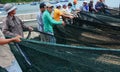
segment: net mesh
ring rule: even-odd
[[[95,14],[97,15],[93,14],[95,15],[88,13],[79,13],[77,18],[74,18],[73,23],[71,24],[66,21],[66,23],[68,23],[65,27],[61,26],[56,26],[54,27],[55,35],[57,39],[57,43],[63,43],[63,44],[65,43],[78,45],[93,46],[103,47],[112,48],[120,48],[120,19],[115,18],[101,15]]]
[[[65,45],[42,42],[29,40],[25,40],[20,43],[19,44],[20,47],[26,55],[31,63],[31,65],[28,65],[27,62],[25,62],[24,58],[20,55],[19,50],[18,51],[12,43],[11,46],[12,50],[21,66],[24,72],[119,72],[120,70],[119,65],[120,67],[120,50],[102,48],[92,47],[87,47],[81,46],[81,47]]]

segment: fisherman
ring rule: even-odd
[[[43,13],[46,9],[46,4],[44,3],[42,3],[39,5],[40,11],[37,16],[38,27],[38,31],[43,32],[45,32],[42,30],[44,30],[43,26],[44,26],[42,18]],[[45,40],[45,36],[42,32],[40,35],[41,41],[45,41],[46,39]]]
[[[74,0],[73,2],[72,11],[76,11],[77,10],[76,6],[77,2],[77,0]]]
[[[93,13],[98,12],[94,9],[93,4],[93,0],[90,0],[90,3],[88,4],[89,6],[89,12]]]
[[[54,14],[53,18],[57,21],[60,21],[61,16],[62,18],[62,19],[65,23],[69,24],[71,23],[67,23],[66,18],[69,20],[73,19],[73,17],[71,13],[67,12],[68,14],[63,13],[61,8],[61,4],[59,3],[56,4],[56,9],[54,9]],[[56,32],[58,36],[59,35],[65,38],[64,34],[60,33],[58,35],[56,28],[60,27],[64,29],[64,26],[60,25],[62,26],[58,25],[60,26],[57,25],[54,25],[54,31],[56,35]],[[66,42],[64,41],[63,40],[58,38],[57,40],[56,38],[56,42],[59,43]]]
[[[66,15],[70,16],[71,15],[72,16],[74,14],[69,13],[67,10],[67,5],[66,4],[63,4],[62,8],[63,7],[61,11],[64,15]]]
[[[10,36],[15,36],[19,35],[23,37],[24,37],[23,33],[23,29],[29,29],[31,31],[34,29],[32,27],[28,27],[24,25],[22,21],[16,16],[15,17],[16,12],[16,8],[17,10],[16,6],[15,6],[11,4],[8,3],[4,5],[4,8],[7,13],[8,14],[6,18],[3,22],[3,25],[2,30],[5,35]]]
[[[8,43],[13,42],[20,42],[21,40],[20,41],[21,36],[18,35],[18,36],[8,39],[5,39],[3,34],[0,29],[0,65],[1,67],[7,69],[4,71],[9,72],[22,72],[22,71],[17,61],[11,51],[9,45],[8,47]]]
[[[67,5],[65,4],[63,4],[61,12],[64,14],[69,14],[67,11]]]
[[[53,25],[57,24],[55,25],[62,25],[60,24],[64,25],[66,24],[62,21],[57,21],[52,18],[51,13],[53,10],[53,5],[49,4],[47,4],[47,9],[43,14],[43,18],[42,16],[44,27],[44,32],[46,32],[46,33],[51,35],[46,36],[47,42],[57,43],[56,42],[56,38],[55,40],[53,29]]]
[[[70,23],[72,20],[74,16],[73,14],[67,11],[67,6],[68,5],[64,4],[62,9],[61,10],[62,14],[67,16],[71,16],[69,18],[62,16],[63,21],[68,24],[70,24]]]
[[[98,13],[103,14],[111,14],[109,10],[108,11],[108,6],[105,4],[103,0],[99,0],[99,2],[98,0],[95,6],[95,10],[96,9]]]
[[[85,1],[87,0],[83,1],[83,4],[81,8],[80,6],[80,11],[89,12],[89,7],[87,1]]]
[[[68,3],[67,10],[69,13],[72,13],[72,3]]]
[[[59,3],[56,4],[56,9],[54,9],[54,12],[53,17],[56,21],[60,21],[60,16],[68,18],[71,18],[72,20],[73,16],[66,15],[63,13],[62,13],[60,9],[61,9],[61,4]]]

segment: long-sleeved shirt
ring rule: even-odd
[[[39,14],[38,12],[37,19],[38,27],[38,31],[42,31],[42,33],[44,29],[43,28],[43,24],[44,26],[42,18],[43,13],[41,11]]]
[[[3,25],[2,29],[3,33],[7,36],[11,36],[22,35],[20,36],[24,37],[23,34],[23,29],[28,29],[28,27],[26,27],[23,23],[18,17],[14,16],[12,17],[8,15],[4,21],[3,20]]]
[[[49,13],[47,9],[43,14],[42,18],[43,20],[44,28],[44,32],[45,32],[49,33],[47,32],[53,33],[53,29],[52,25],[55,24],[59,25],[62,24],[62,21],[57,21],[53,19],[50,12]]]

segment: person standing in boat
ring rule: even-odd
[[[23,37],[24,37],[23,33],[23,29],[27,29],[31,31],[34,29],[32,27],[28,27],[24,25],[22,21],[16,16],[15,17],[16,12],[16,8],[17,10],[16,6],[13,5],[9,3],[8,3],[4,5],[4,8],[8,15],[7,16],[5,20],[3,21],[3,25],[2,29],[3,33],[7,36],[15,36],[19,35]]]
[[[44,32],[50,35],[45,36],[47,40],[47,42],[57,43],[56,42],[56,40],[54,36],[53,25],[62,25],[60,24],[64,25],[66,24],[62,21],[57,21],[52,18],[51,13],[53,10],[53,5],[49,4],[47,4],[47,10],[45,11],[44,12],[42,17],[44,26]]]
[[[43,32],[44,32],[43,26],[44,26],[42,18],[43,13],[46,9],[46,7],[45,3],[42,3],[39,5],[40,11],[37,16],[38,29],[38,31]],[[41,33],[40,34],[41,41],[45,41],[46,39],[45,40],[45,35]]]
[[[21,36],[17,36],[9,39],[5,39],[3,34],[1,30],[0,31],[0,67],[4,68],[5,70],[3,71],[8,72],[22,72],[22,71],[17,61],[12,53],[8,44],[8,43],[13,42],[20,42],[21,40],[20,41]]]

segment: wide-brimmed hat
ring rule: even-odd
[[[8,3],[4,5],[4,8],[7,13],[8,13],[18,8],[12,4]]]

